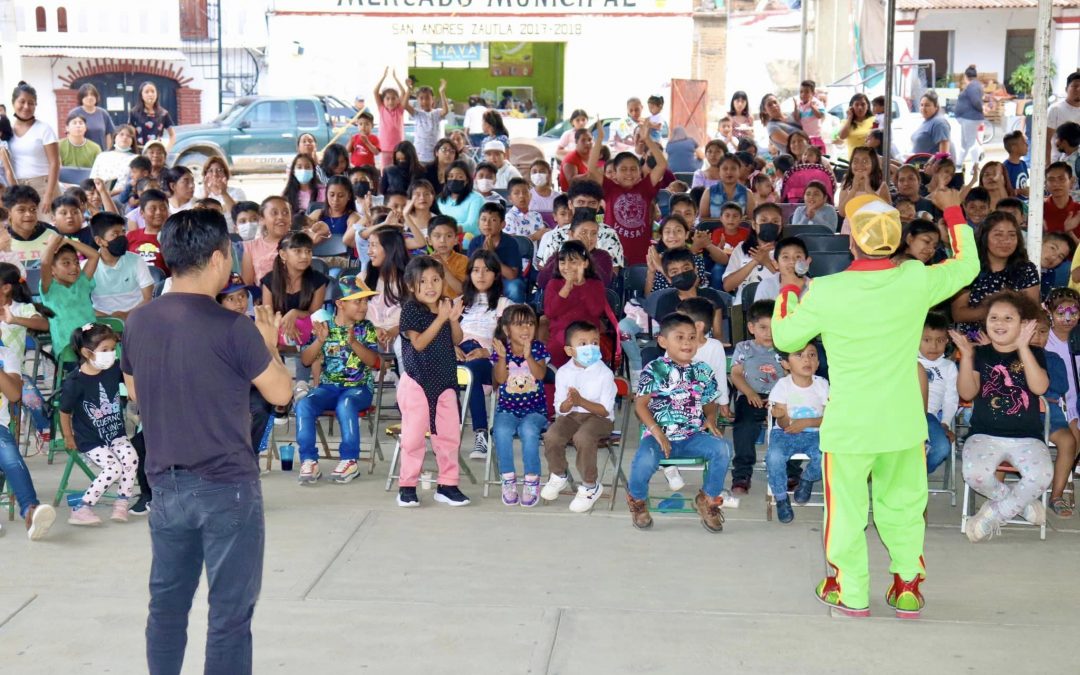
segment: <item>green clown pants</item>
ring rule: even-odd
[[[908,582],[918,574],[925,575],[923,552],[925,525],[923,514],[927,504],[928,488],[924,444],[907,450],[876,454],[836,454],[825,452],[823,462],[825,498],[824,533],[825,556],[840,589],[840,601],[847,607],[860,610],[869,606],[869,576],[866,532],[869,504],[868,478],[872,481],[874,522],[880,537],[890,554],[890,571]]]

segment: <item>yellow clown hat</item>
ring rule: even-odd
[[[898,247],[901,241],[902,229],[899,211],[876,195],[864,194],[853,198],[847,202],[845,209],[845,217],[849,221],[852,239],[861,251],[871,256],[884,256],[892,254]]]

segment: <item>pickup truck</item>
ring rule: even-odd
[[[168,166],[181,165],[197,171],[210,156],[222,157],[234,173],[285,172],[296,153],[297,140],[300,134],[312,133],[320,149],[343,127],[348,127],[337,141],[345,146],[358,129],[348,123],[356,110],[333,96],[292,97],[250,96],[240,98],[226,111],[208,124],[175,126],[176,139],[167,159]]]

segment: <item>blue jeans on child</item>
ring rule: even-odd
[[[489,359],[473,359],[462,364],[472,372],[472,386],[468,402],[469,412],[472,424],[473,430],[488,430],[488,416],[486,406],[487,398],[484,393],[483,385],[492,385],[492,365]]]
[[[514,472],[515,468],[513,448],[513,441],[515,434],[521,439],[524,475],[539,475],[541,470],[540,454],[539,450],[541,435],[547,425],[546,415],[539,413],[532,413],[520,417],[508,412],[500,411],[495,414],[492,426],[492,436],[494,440],[500,472],[509,473]]]
[[[723,490],[723,485],[732,455],[730,442],[706,432],[697,432],[685,439],[671,442],[670,458],[704,458],[707,462],[703,479],[703,490],[708,497],[717,497]],[[633,499],[642,500],[647,498],[649,482],[659,467],[659,463],[664,457],[663,450],[652,435],[643,437],[634,458],[628,483],[628,492]]]
[[[621,320],[618,327],[621,334],[627,334],[630,338],[626,340],[621,340],[623,352],[625,356],[631,376],[635,382],[643,367],[641,350],[636,340],[637,333],[642,332],[640,326],[631,318],[628,317]]]
[[[326,410],[334,410],[341,429],[341,442],[339,452],[341,460],[358,460],[360,449],[360,430],[359,415],[371,406],[373,398],[371,390],[365,386],[355,387],[347,387],[331,384],[322,384],[311,392],[296,405],[297,430],[296,435],[301,462],[318,459],[318,453],[316,448],[317,416]]]
[[[514,303],[524,303],[526,286],[524,280],[520,278],[508,279],[503,278],[503,295],[509,299]]]
[[[927,474],[932,474],[948,457],[951,451],[951,444],[941,423],[934,414],[926,413],[928,428],[927,469]]]
[[[802,472],[801,480],[815,482],[822,479],[822,465],[819,433],[808,431],[795,434],[790,434],[778,428],[770,430],[769,443],[765,459],[768,483],[776,501],[787,500],[788,462],[794,454],[803,453],[811,458]]]
[[[17,444],[6,426],[0,426],[0,469],[4,474],[19,507],[20,516],[24,517],[28,508],[39,504],[29,471],[20,452]]]
[[[22,398],[20,402],[29,412],[34,428],[39,432],[49,431],[51,427],[50,419],[46,412],[46,405],[43,397],[37,387],[28,375],[23,375],[23,382]]]

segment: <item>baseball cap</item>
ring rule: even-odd
[[[218,293],[218,298],[231,294],[240,290],[246,290],[250,295],[254,296],[259,289],[257,287],[246,285],[239,274],[232,274],[225,287]]]
[[[162,141],[156,139],[147,142],[143,147],[142,151],[144,155],[153,146],[158,146],[167,154],[167,149],[165,145]]]
[[[898,210],[875,195],[865,194],[849,200],[845,209],[845,216],[850,223],[852,239],[861,251],[871,256],[883,256],[892,254],[900,244],[902,229]]]
[[[377,292],[369,289],[359,277],[358,275],[350,275],[339,278],[338,282],[342,295],[341,300],[350,300],[368,298],[377,295]]]
[[[482,149],[483,152],[496,151],[505,153],[506,149],[505,144],[501,141],[497,140],[493,140],[485,143]]]

